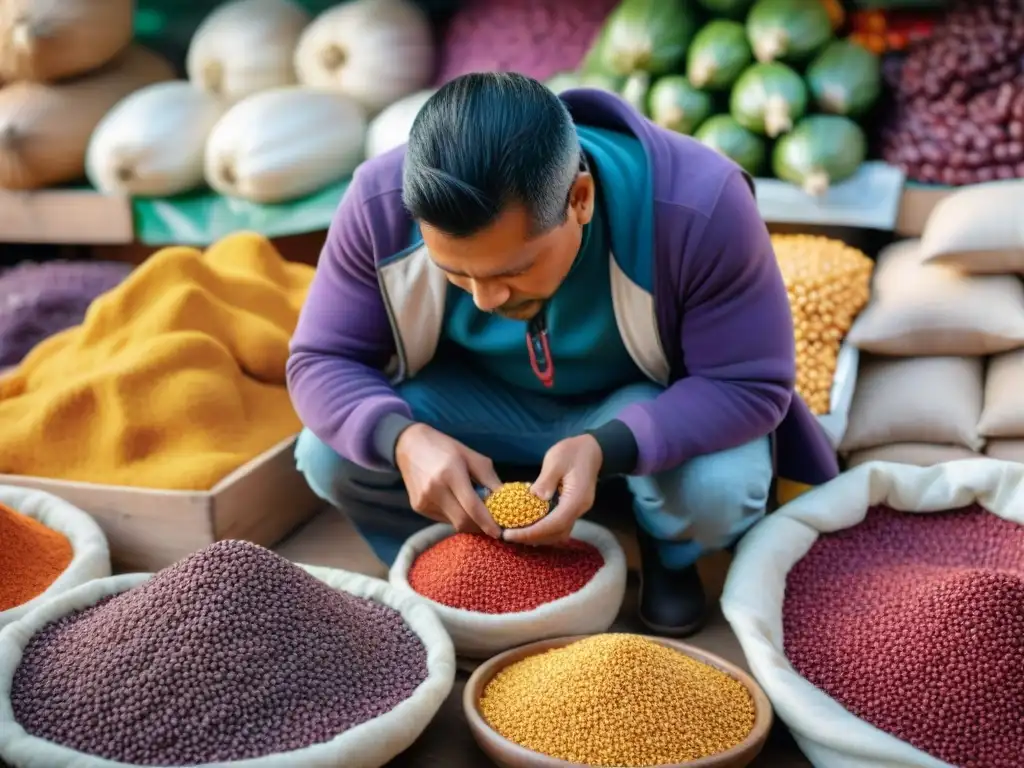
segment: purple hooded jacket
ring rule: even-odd
[[[801,483],[821,484],[839,473],[835,453],[813,414],[793,391],[795,360],[792,316],[766,227],[757,209],[752,182],[736,165],[692,139],[654,126],[616,96],[584,88],[561,94],[576,123],[632,133],[645,146],[653,179],[653,263],[650,291],[650,345],[665,356],[665,390],[656,400],[627,407],[618,417],[637,441],[636,475],[655,474],[698,455],[721,451],[774,432],[778,475]],[[340,455],[367,468],[389,469],[389,462],[376,447],[375,431],[392,415],[409,418],[412,412],[392,386],[426,364],[436,351],[446,282],[428,258],[408,258],[414,225],[401,200],[404,146],[360,166],[331,226],[293,341],[286,373],[292,398],[303,424]]]

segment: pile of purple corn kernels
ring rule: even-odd
[[[327,741],[353,727],[387,713],[410,696],[427,676],[426,649],[398,612],[386,606],[333,589],[267,549],[239,541],[224,541],[213,545],[160,572],[141,585],[50,624],[31,639],[15,674],[11,694],[15,718],[29,733],[83,753],[137,765],[191,765],[238,760],[299,749]]]
[[[871,508],[864,523],[840,532],[822,535],[788,576],[784,608],[785,654],[799,673],[861,719],[943,761],[973,768],[1021,768],[1024,756],[1024,528],[976,507],[931,514],[900,513],[884,507]]]

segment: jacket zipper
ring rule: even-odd
[[[526,340],[532,371],[546,388],[551,388],[554,384],[555,368],[549,345],[546,321],[546,307],[529,321],[526,333]]]

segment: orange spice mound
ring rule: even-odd
[[[0,503],[0,611],[8,610],[24,604],[44,592],[70,564],[73,554],[71,543],[64,535],[47,527],[35,520]]]

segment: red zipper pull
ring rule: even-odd
[[[545,317],[543,308],[528,324],[526,338],[531,367],[537,377],[545,387],[552,388],[554,383],[555,367],[550,351]]]

